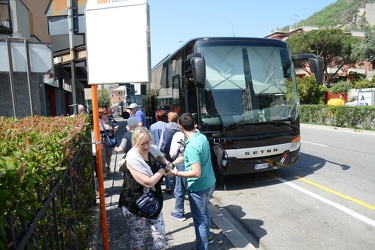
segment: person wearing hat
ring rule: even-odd
[[[138,126],[142,127],[147,127],[146,118],[145,114],[139,109],[137,103],[131,103],[128,108],[130,111],[130,115],[136,117],[138,121]]]

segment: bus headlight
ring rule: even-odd
[[[300,142],[300,136],[296,137],[296,138],[292,140],[290,148],[291,153],[293,151],[299,150],[301,145]]]

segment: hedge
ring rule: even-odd
[[[320,105],[301,105],[300,112],[300,122],[303,123],[332,126],[338,127],[358,129],[371,130],[375,130],[375,106],[342,106]]]
[[[8,242],[6,217],[21,218],[27,221],[31,221],[40,207],[36,191],[41,190],[42,200],[50,194],[50,183],[58,180],[80,148],[83,142],[91,142],[91,123],[88,115],[81,115],[74,117],[28,117],[21,119],[17,119],[0,117],[0,125],[1,129],[0,136],[0,249],[7,248]],[[91,217],[90,210],[95,199],[95,194],[93,186],[93,166],[91,144],[82,150],[78,159],[75,164],[82,166],[82,176],[79,180],[79,187],[74,198],[80,201],[76,204],[74,215],[77,222],[77,231],[80,248],[85,245],[88,236]],[[60,210],[56,213],[64,219],[65,215],[73,213],[69,201],[61,200]],[[15,231],[22,231],[20,223],[16,221],[14,226]],[[58,228],[59,232],[64,232],[65,228]]]

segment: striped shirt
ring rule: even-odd
[[[159,149],[160,136],[161,138],[162,131],[166,124],[165,122],[161,121],[157,121],[151,125],[149,130],[150,130],[152,137],[153,144],[157,146]]]

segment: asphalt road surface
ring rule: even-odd
[[[365,249],[375,249],[375,133],[328,127],[308,125],[301,125],[301,135],[302,139],[301,158],[299,163],[290,167],[276,170],[246,175],[227,176],[225,180],[227,190],[216,190],[212,202],[227,218],[231,218],[239,231],[258,249]]]

